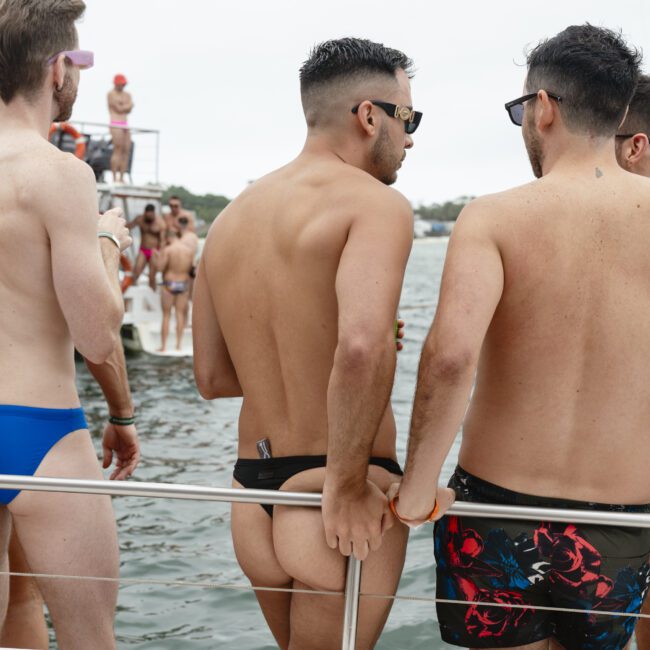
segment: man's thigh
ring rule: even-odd
[[[112,141],[114,154],[122,153],[121,152],[124,146],[124,130],[117,128],[109,128],[110,132]]]
[[[161,297],[161,307],[163,311],[166,316],[170,315],[172,307],[174,303],[174,296],[163,286],[160,293]]]
[[[187,291],[180,294],[175,295],[175,306],[177,318],[179,314],[185,319],[189,302],[189,292]]]
[[[257,504],[232,504],[231,529],[236,557],[243,571],[254,586],[280,588],[291,588],[293,579],[282,569],[275,555],[272,533],[272,518]],[[289,617],[291,593],[256,591],[256,596],[268,624],[280,648],[287,648],[289,640]],[[233,487],[243,487],[234,480]]]
[[[83,579],[84,576],[107,578],[118,578],[118,550],[115,520],[109,496],[23,491],[8,505],[29,566],[36,574],[72,575],[81,577],[77,579],[38,578],[38,583],[50,611],[60,643],[73,643],[88,638],[108,640],[111,636],[117,590],[117,583]],[[101,479],[102,475],[88,431],[80,429],[63,437],[46,455],[35,475],[65,478]]]

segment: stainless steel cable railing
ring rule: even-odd
[[[11,489],[125,496],[169,498],[227,502],[267,504],[290,506],[317,507],[321,506],[321,495],[314,493],[288,492],[237,488],[227,488],[146,482],[127,482],[0,475],[0,489]],[[650,513],[630,513],[584,510],[571,510],[456,502],[447,514],[455,515],[550,521],[568,523],[639,527],[650,528]],[[348,562],[344,595],[345,599],[342,650],[354,650],[356,637],[362,563],[351,556]],[[364,597],[423,600],[422,598],[364,594]],[[87,579],[111,580],[125,582],[121,579],[83,577]],[[49,576],[72,579],[78,576]],[[625,616],[645,617],[625,612]],[[490,606],[490,603],[480,602],[480,606]],[[589,612],[580,610],[566,610],[584,613]],[[230,584],[228,588],[242,588]],[[328,592],[322,595],[339,595]],[[552,608],[563,612],[563,608]],[[457,602],[466,606],[467,602]]]

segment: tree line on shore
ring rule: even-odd
[[[169,186],[163,196],[163,202],[166,204],[170,196],[178,196],[181,200],[184,208],[194,211],[198,219],[209,225],[228,204],[230,199],[222,195],[209,194],[201,195],[194,194],[182,186]],[[462,196],[453,200],[442,203],[435,203],[428,205],[420,205],[414,208],[415,217],[427,221],[455,221],[463,207],[474,197],[468,196]]]

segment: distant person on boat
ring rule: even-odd
[[[191,272],[194,261],[194,253],[183,244],[178,233],[170,230],[166,232],[166,246],[160,251],[154,251],[154,263],[157,271],[162,272],[163,276],[161,295],[162,316],[160,353],[166,351],[169,332],[171,314],[173,309],[175,313],[176,329],[176,350],[180,351],[182,347],[182,341],[187,319],[190,291]]]
[[[151,261],[153,252],[160,249],[164,242],[166,225],[165,221],[161,216],[157,215],[153,204],[147,204],[143,213],[127,224],[129,231],[138,226],[141,236],[140,247],[133,272],[133,284],[137,283],[139,277],[147,266],[149,267],[149,283],[152,290],[156,291],[156,271]]]
[[[449,484],[460,501],[614,512],[650,512],[650,363],[650,255],[650,181],[624,172],[616,162],[614,141],[639,77],[640,55],[615,32],[586,24],[570,27],[529,51],[524,95],[505,104],[511,121],[520,127],[536,180],[517,188],[475,200],[463,209],[450,238],[436,315],[423,348],[411,425],[406,472],[393,505],[400,517],[414,525],[442,516],[449,503],[435,499],[446,494],[438,485],[442,465],[462,423],[460,462]],[[474,602],[467,605],[437,603],[438,620],[444,642],[464,647],[588,650],[626,648],[637,620],[626,615],[639,612],[649,577],[650,529],[447,515],[436,523],[437,598]],[[551,612],[546,607],[601,610],[623,616]],[[522,606],[501,608],[477,605],[475,601]]]
[[[111,161],[111,170],[113,177],[113,182],[118,183],[124,182],[124,176],[128,170],[131,142],[130,132],[128,128],[128,117],[134,106],[131,94],[125,91],[127,80],[123,74],[116,74],[113,81],[114,87],[107,95],[110,118],[110,132],[112,140],[113,150]]]
[[[168,204],[170,211],[166,216],[167,230],[171,230],[180,231],[178,220],[182,218],[187,220],[188,224],[187,230],[194,232],[196,231],[195,217],[192,213],[182,208],[182,200],[176,195],[169,196]]]
[[[650,129],[650,76],[642,75],[637,86],[625,120],[618,130],[616,137],[616,155],[619,165],[628,171],[650,178],[650,147],[649,143]],[[638,650],[650,650],[650,621],[646,619],[640,619],[635,630]],[[650,616],[650,599],[646,596],[641,613]]]
[[[395,525],[384,491],[402,475],[395,449],[396,428],[390,400],[396,361],[394,320],[413,236],[413,212],[407,199],[392,188],[422,115],[412,108],[410,82],[412,61],[401,52],[367,40],[347,38],[318,44],[300,70],[301,92],[308,132],[303,152],[287,165],[253,183],[221,213],[210,229],[197,273],[193,314],[195,377],[204,399],[244,395],[239,430],[239,457],[234,470],[235,487],[324,492],[322,513],[316,509],[233,504],[232,531],[238,561],[253,585],[343,591],[347,555],[365,559],[361,591],[394,595],[403,565],[407,536],[406,526]],[[343,599],[284,593],[255,592],[266,619],[280,648],[341,648]],[[389,614],[391,600],[361,599],[357,648],[368,649],[374,646]]]
[[[5,0],[0,7],[0,170],[4,180],[0,187],[0,236],[5,245],[0,259],[0,350],[0,473],[101,480],[102,476],[75,386],[74,347],[88,360],[113,406],[119,407],[115,421],[132,423],[133,408],[122,380],[123,360],[119,333],[124,308],[118,277],[119,253],[132,243],[120,210],[110,210],[99,217],[94,173],[85,163],[51,145],[46,139],[51,122],[69,120],[79,84],[80,70],[92,66],[93,53],[79,49],[75,23],[86,7],[81,0]],[[89,575],[116,579],[119,571],[118,548],[114,515],[109,496],[0,490],[0,563],[6,571],[7,545],[12,524],[33,573]],[[113,625],[117,593],[115,582],[42,580],[40,585],[61,648],[115,648]],[[103,438],[105,468],[115,454],[117,463],[112,478],[125,478],[135,470],[139,457],[138,439],[133,429],[116,425]],[[5,617],[8,579],[0,575],[0,625]]]

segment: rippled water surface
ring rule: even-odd
[[[193,380],[191,360],[158,358],[142,354],[128,359],[130,381],[137,409],[143,461],[136,475],[139,480],[219,486],[229,486],[236,455],[237,417],[241,400],[233,399],[206,402],[199,397]],[[142,579],[247,584],[236,563],[229,532],[229,509],[228,504],[144,498],[114,498],[121,548],[122,577]],[[119,648],[183,650],[226,648],[257,650],[276,648],[252,592],[152,584],[121,586],[117,622]],[[447,240],[416,241],[407,271],[399,313],[407,322],[405,350],[399,354],[397,375],[392,399],[398,424],[398,459],[403,462],[420,348],[433,316]],[[437,633],[433,604],[403,600],[394,606],[378,648],[405,650],[447,648]],[[399,594],[434,597],[431,527],[412,533]],[[81,365],[78,380],[82,400],[97,446],[107,410],[98,388]],[[442,474],[444,481],[452,473],[456,454],[455,446]]]

